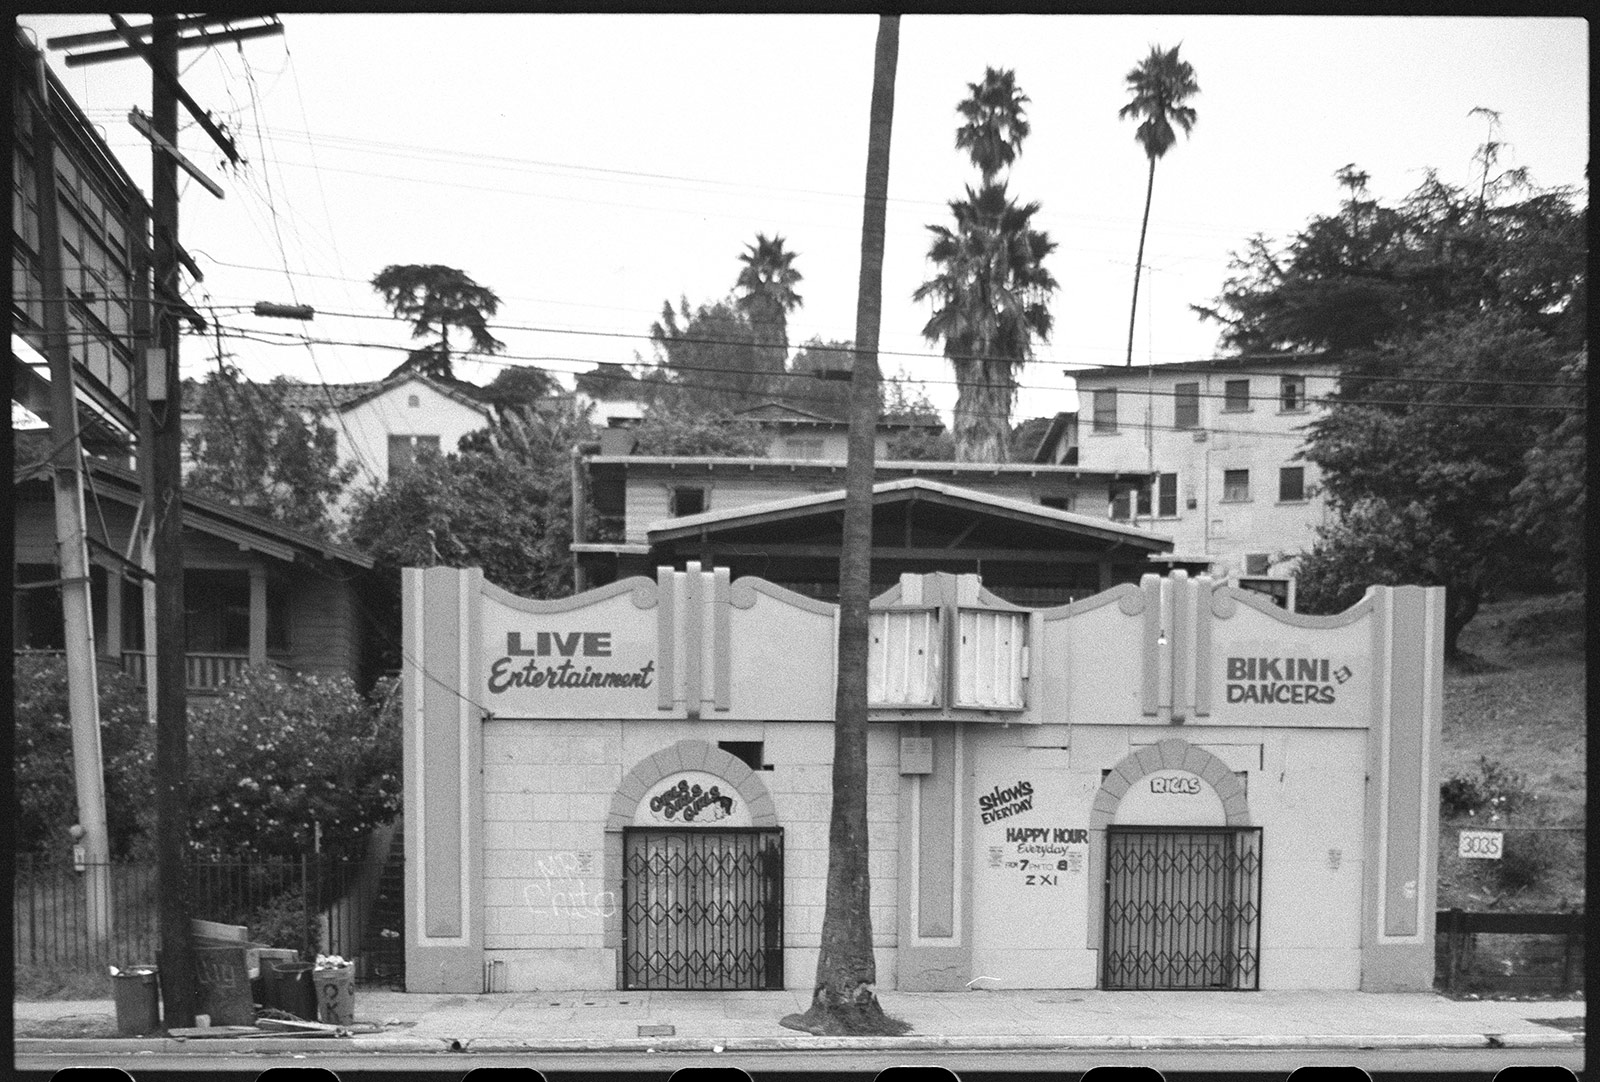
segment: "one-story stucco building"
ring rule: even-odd
[[[1174,572],[1054,608],[1024,609],[987,592],[975,575],[910,574],[873,602],[868,760],[872,917],[881,986],[909,990],[961,989],[981,977],[987,987],[1426,990],[1432,982],[1442,663],[1442,590],[1377,587],[1339,616],[1296,616],[1249,592]],[[407,987],[415,991],[810,988],[820,940],[827,858],[838,608],[761,580],[689,564],[555,601],[523,600],[484,582],[480,572],[437,568],[404,572]]]

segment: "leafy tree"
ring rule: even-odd
[[[956,458],[954,438],[943,428],[940,414],[919,384],[912,383],[902,369],[895,377],[882,381],[880,388],[881,415],[887,422],[940,422],[939,427],[919,426],[892,433],[887,441],[886,458],[890,460],[937,461],[952,461]]]
[[[282,524],[327,540],[334,533],[329,513],[358,468],[353,463],[339,464],[336,432],[322,421],[328,411],[314,408],[304,411],[286,405],[284,397],[291,381],[281,376],[266,384],[244,382],[235,368],[223,365],[199,386],[194,408],[201,418],[198,430],[186,437],[187,452],[195,465],[184,481],[189,492],[250,510]]]
[[[755,423],[725,411],[705,412],[684,403],[662,400],[649,408],[641,422],[632,429],[636,439],[633,453],[640,455],[729,457],[767,457],[772,437]]]
[[[20,654],[14,659],[12,829],[14,852],[66,858],[72,843],[67,829],[78,820],[65,659],[59,656]],[[136,812],[150,806],[150,787],[140,787],[141,776],[131,775],[124,765],[150,734],[145,696],[129,676],[119,671],[102,671],[98,678],[102,752],[105,775],[106,812],[111,856],[121,858],[136,854],[140,840]]]
[[[356,494],[348,538],[389,570],[410,566],[482,567],[488,580],[519,595],[540,598],[566,596],[572,589],[571,448],[591,434],[587,417],[564,411],[511,410],[487,430],[464,437],[458,454],[419,456],[417,464],[382,487]]]
[[[1536,190],[1524,184],[1489,189],[1490,194],[1517,195],[1515,200],[1483,206],[1476,195],[1442,181],[1433,171],[1398,205],[1386,206],[1367,195],[1367,175],[1349,164],[1336,173],[1347,194],[1336,214],[1317,216],[1284,247],[1258,235],[1249,239],[1244,253],[1236,253],[1223,292],[1208,305],[1191,306],[1201,317],[1222,324],[1221,345],[1247,354],[1323,349],[1337,359],[1360,362],[1363,351],[1384,340],[1421,331],[1446,313],[1499,310],[1572,351],[1581,347],[1586,335],[1586,213],[1564,189]]]
[[[1444,316],[1429,330],[1380,344],[1368,365],[1346,372],[1335,406],[1313,422],[1304,455],[1321,469],[1325,496],[1341,521],[1322,531],[1298,573],[1301,596],[1313,610],[1342,608],[1359,595],[1355,584],[1406,581],[1447,587],[1445,645],[1448,657],[1457,657],[1459,632],[1474,616],[1487,591],[1496,583],[1537,583],[1553,557],[1517,520],[1512,495],[1527,474],[1527,452],[1566,417],[1547,391],[1560,374],[1561,356],[1551,341],[1504,312]]]
[[[774,397],[782,378],[761,368],[760,352],[764,344],[745,312],[730,298],[701,305],[692,311],[686,298],[680,298],[679,310],[664,302],[661,319],[652,325],[651,334],[660,367],[653,380],[647,380],[652,400],[664,396],[691,403],[703,409],[733,411],[751,407]]]
[[[853,371],[854,345],[850,341],[826,340],[814,335],[796,350],[789,369],[791,377],[812,377],[787,380],[784,401],[809,412],[841,420],[848,419],[851,380],[837,378],[837,374]]]
[[[644,393],[644,388],[640,386],[641,381],[623,365],[612,362],[601,362],[592,370],[578,374],[575,378],[575,390],[597,400],[631,398]]]
[[[1553,571],[1558,581],[1577,590],[1586,587],[1586,514],[1587,430],[1585,414],[1587,355],[1585,348],[1562,367],[1556,401],[1570,409],[1559,423],[1541,435],[1524,458],[1524,476],[1511,493],[1513,518],[1524,534],[1550,547],[1558,557]]]
[[[439,340],[413,352],[396,371],[409,370],[448,380],[454,378],[449,330],[453,327],[466,331],[470,339],[466,353],[495,354],[504,350],[504,344],[490,333],[487,320],[498,313],[499,299],[494,291],[478,284],[460,269],[439,265],[388,265],[370,281],[374,289],[380,293],[397,318],[411,322],[415,339],[437,335]]]
[[[561,391],[560,384],[547,372],[535,366],[512,365],[502,369],[490,383],[479,392],[480,398],[499,409],[504,409],[525,406],[547,399]]]
[[[1147,156],[1149,165],[1146,197],[1135,269],[1126,364],[1131,366],[1137,299],[1153,191],[1155,164],[1177,141],[1175,125],[1188,135],[1198,118],[1195,109],[1184,102],[1200,92],[1192,66],[1178,57],[1180,45],[1164,52],[1159,46],[1152,46],[1149,55],[1127,74],[1125,80],[1131,99],[1119,110],[1118,117],[1140,119],[1134,137]]]
[[[780,376],[785,370],[788,352],[786,315],[804,302],[794,288],[804,277],[792,266],[797,253],[786,250],[783,236],[768,237],[758,232],[756,240],[739,258],[742,265],[735,287],[739,292],[735,303],[753,327],[759,346],[756,357],[760,370]]]

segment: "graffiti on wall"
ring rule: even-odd
[[[536,859],[535,870],[540,879],[527,885],[523,892],[526,905],[534,914],[555,917],[606,918],[617,911],[615,891],[594,889],[592,885],[595,868],[594,853],[561,851]]]

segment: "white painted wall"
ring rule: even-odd
[[[489,407],[472,407],[437,390],[418,379],[402,381],[377,396],[345,410],[328,421],[336,431],[340,463],[355,462],[358,470],[334,514],[342,521],[347,515],[353,492],[385,483],[388,478],[388,440],[391,435],[438,435],[441,454],[455,452],[462,437],[489,424]]]
[[[1324,366],[1294,366],[1275,361],[1262,367],[1274,376],[1244,373],[1131,369],[1127,374],[1080,375],[1079,465],[1085,469],[1173,472],[1178,473],[1178,506],[1176,517],[1140,517],[1131,523],[1173,537],[1178,555],[1210,554],[1215,574],[1243,574],[1245,553],[1270,553],[1272,574],[1286,573],[1295,554],[1311,547],[1315,530],[1329,515],[1321,495],[1294,502],[1279,501],[1279,467],[1304,466],[1306,487],[1315,494],[1321,476],[1313,463],[1294,460],[1304,441],[1305,426],[1322,412],[1314,401],[1334,391],[1337,381]],[[1199,426],[1191,431],[1174,429],[1174,384],[1199,382]],[[1111,387],[1118,388],[1118,429],[1111,433],[1094,431],[1094,391]],[[1280,408],[1278,372],[1304,374],[1309,407],[1288,412]],[[1224,410],[1224,382],[1243,378],[1251,381],[1251,399],[1248,411]],[[1223,500],[1224,471],[1241,469],[1250,472],[1250,498],[1246,501]],[[1147,447],[1146,418],[1153,419]]]

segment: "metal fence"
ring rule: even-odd
[[[307,958],[322,952],[357,960],[358,976],[364,976],[363,956],[388,939],[398,940],[399,929],[389,929],[387,938],[374,923],[383,919],[377,904],[378,883],[370,863],[354,860],[305,859],[284,861],[208,861],[185,865],[186,895],[191,918],[245,926],[252,941],[298,950]],[[16,859],[13,901],[13,956],[16,963],[82,972],[104,972],[106,965],[152,964],[159,946],[157,872],[154,863],[118,862],[105,866],[103,876],[61,862],[18,854]],[[96,882],[103,883],[102,909],[110,935],[101,941],[91,929],[88,892]]]

